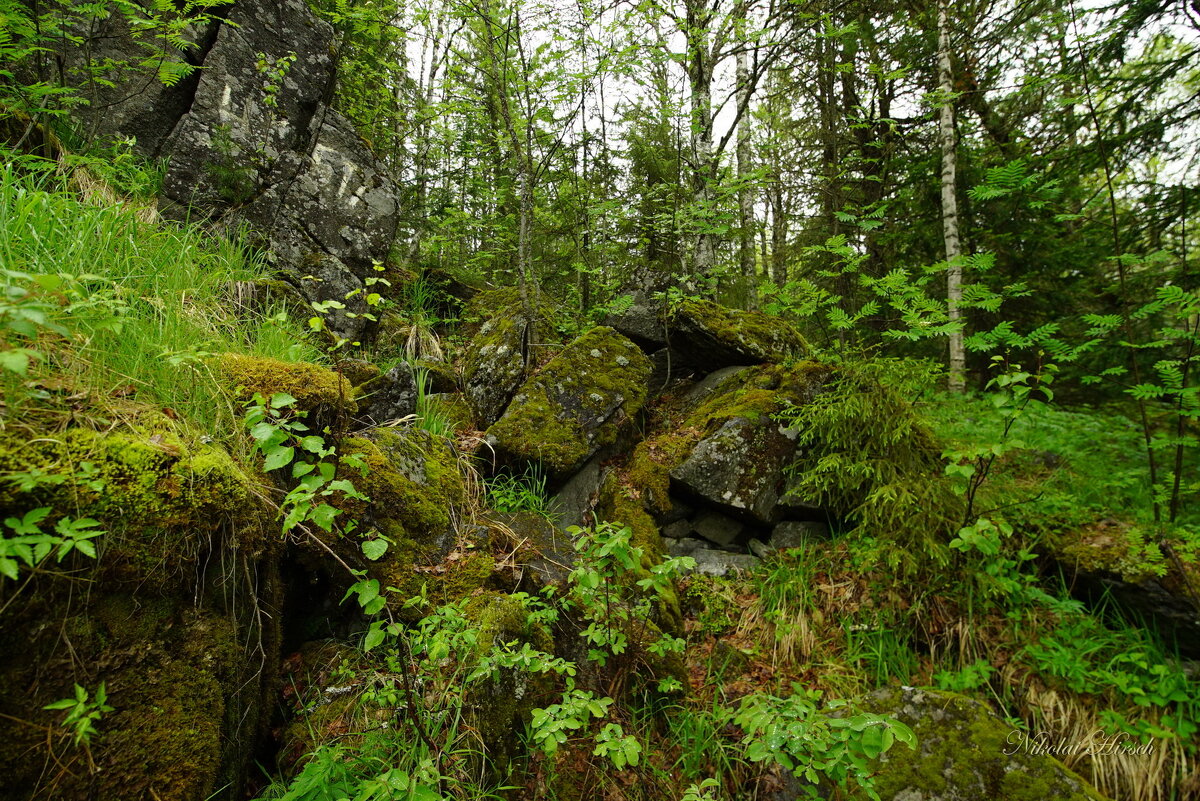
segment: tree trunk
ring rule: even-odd
[[[940,102],[939,136],[942,150],[941,168],[941,196],[943,229],[947,264],[947,300],[950,323],[955,324],[961,322],[962,276],[961,253],[956,193],[956,178],[957,162],[954,109],[947,8],[947,0],[940,0],[938,7],[938,71]],[[948,387],[950,391],[961,393],[965,388],[965,357],[962,331],[960,327],[949,335],[949,372]]]
[[[753,198],[749,178],[752,169],[751,158],[751,129],[749,105],[751,91],[748,52],[743,48],[738,51],[736,58],[736,76],[739,108],[744,110],[738,125],[736,155],[739,181],[738,192],[740,237],[739,244],[739,257],[741,274],[745,282],[748,299],[752,306],[755,293],[754,279],[756,271],[755,267]]]
[[[712,69],[709,39],[709,27],[713,15],[707,3],[688,0],[687,9],[688,77],[690,86],[693,199],[693,214],[704,216],[710,213],[712,205],[711,184],[715,177],[712,102]],[[695,276],[710,276],[716,267],[716,242],[712,233],[701,230],[696,233],[691,273]]]

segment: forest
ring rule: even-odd
[[[1200,3],[1195,0],[938,0],[928,3],[829,0],[0,0],[0,801],[849,801],[1189,801],[1200,799],[1200,272],[1192,208],[1200,204]]]

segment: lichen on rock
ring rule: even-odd
[[[536,329],[539,342],[557,342],[557,309],[544,296],[538,295],[532,301],[533,313],[527,313],[517,290],[510,288],[481,292],[468,303],[463,317],[469,321],[479,321],[478,327],[465,349],[463,367],[463,391],[482,425],[489,425],[498,419],[526,377],[527,362],[535,364],[536,360],[528,351],[528,332],[531,326]]]
[[[620,425],[638,413],[645,401],[650,365],[643,353],[633,343],[610,328],[596,327],[579,337],[520,388],[502,417],[487,430],[488,440],[502,458],[542,464],[553,479],[566,479],[601,448],[616,441]]]

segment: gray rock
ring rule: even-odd
[[[550,507],[556,517],[559,527],[564,529],[574,526],[582,526],[589,522],[607,471],[600,465],[601,459],[598,455],[586,463],[563,486],[550,500]]]
[[[769,525],[778,521],[786,511],[778,505],[784,489],[784,468],[794,461],[794,434],[768,418],[754,420],[739,417],[729,419],[717,430],[699,442],[685,460],[670,473],[672,480],[689,493],[732,513]]]
[[[691,523],[691,531],[711,543],[721,546],[731,546],[742,533],[745,528],[743,524],[729,517],[713,511],[706,511],[699,514]]]
[[[170,158],[161,197],[173,216],[207,215],[224,218],[231,228],[245,223],[272,266],[289,274],[308,301],[335,300],[348,308],[327,310],[327,324],[336,334],[357,340],[367,327],[361,298],[346,300],[346,294],[361,288],[375,261],[385,261],[397,224],[397,191],[348,121],[328,106],[335,79],[333,28],[314,14],[302,0],[242,0],[229,9],[228,20],[194,33],[203,67],[171,90],[149,89],[105,110],[114,133],[139,135],[150,129],[170,132],[164,138],[139,140],[144,153]],[[259,53],[273,66],[292,53],[299,54],[280,83],[274,108],[264,102],[268,78],[259,65]]]
[[[574,540],[544,517],[532,512],[515,512],[497,515],[499,522],[508,527],[516,541],[522,544],[521,552],[529,554],[521,566],[523,583],[527,582],[532,590],[539,591],[547,585],[554,585],[561,589],[566,589],[568,576],[575,564]]]
[[[531,317],[522,306],[516,293],[505,293],[501,290],[479,294],[467,313],[486,317],[468,342],[463,354],[463,383],[464,393],[481,424],[485,428],[498,420],[526,378],[525,347],[528,328],[533,324],[543,342],[555,342],[554,308],[540,298],[534,305]]]
[[[717,390],[726,380],[744,372],[748,368],[744,366],[733,366],[719,369],[708,374],[691,389],[685,399],[685,403],[690,406],[694,406],[702,402]]]
[[[807,345],[796,330],[783,321],[759,313],[735,310],[704,300],[690,299],[678,304],[669,315],[665,314],[662,301],[653,299],[650,289],[631,291],[632,302],[629,306],[606,317],[604,323],[638,343],[648,353],[670,347],[673,363],[706,371],[736,365],[751,365],[780,360],[789,354],[807,352]]]
[[[632,340],[648,352],[662,350],[667,345],[667,327],[663,324],[664,311],[663,302],[652,299],[649,292],[638,291],[629,293],[633,302],[622,311],[608,315],[602,324],[613,328]]]
[[[692,529],[692,525],[690,521],[686,519],[680,519],[668,524],[661,529],[661,536],[676,539],[682,539],[691,533]]]
[[[1103,801],[1094,788],[1052,756],[1036,750],[1026,736],[996,716],[988,705],[962,695],[910,687],[887,687],[870,694],[861,705],[869,711],[892,716],[913,729],[918,744],[915,751],[897,742],[875,765],[875,787],[881,798],[929,801],[976,801],[980,799],[1033,798],[1028,793],[1030,787],[1040,788],[1036,797],[1042,801]],[[1066,743],[1084,748],[1086,743]]]
[[[760,558],[747,554],[699,548],[687,554],[696,560],[695,572],[705,575],[717,577],[725,576],[732,572],[743,572],[752,570],[760,564]]]
[[[415,376],[411,366],[407,363],[400,363],[386,373],[369,380],[358,388],[359,418],[370,425],[382,425],[390,421],[401,419],[416,412],[417,388]]]
[[[687,537],[676,540],[668,545],[668,553],[672,556],[688,556],[700,549],[705,549],[708,543],[698,539]]]
[[[827,524],[817,521],[785,521],[774,527],[768,542],[771,549],[780,550],[801,547],[816,540],[827,540],[829,536],[829,529]]]
[[[670,496],[668,500],[671,508],[664,514],[658,518],[658,523],[663,526],[694,516],[696,511],[694,506],[687,501],[676,496]]]
[[[748,551],[759,558],[765,558],[777,550],[776,549],[756,538],[751,538],[747,544]]]

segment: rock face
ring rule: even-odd
[[[389,421],[401,419],[415,412],[418,397],[416,378],[412,366],[405,361],[390,369],[387,373],[372,378],[355,389],[358,395],[359,419],[371,425],[382,425]]]
[[[316,16],[302,0],[238,0],[222,18],[184,30],[183,36],[197,45],[185,55],[198,69],[169,89],[147,74],[113,76],[118,87],[103,91],[81,115],[97,133],[136,137],[138,150],[149,157],[170,159],[162,190],[164,212],[178,217],[205,215],[248,226],[273,267],[284,272],[309,301],[335,300],[348,308],[328,310],[327,322],[337,334],[354,339],[363,335],[368,321],[350,315],[365,310],[360,299],[346,299],[371,274],[373,262],[385,262],[398,222],[397,190],[348,121],[330,107],[336,74],[336,37],[331,26]],[[120,14],[99,22],[100,32],[88,38],[101,52],[117,60],[141,59],[141,51]]]
[[[876,789],[882,798],[909,801],[977,801],[981,799],[1005,799],[1009,801],[1104,801],[1102,797],[1086,782],[1053,757],[1026,746],[1022,735],[993,714],[986,704],[956,694],[909,687],[894,687],[877,690],[862,705],[870,711],[894,716],[914,730],[918,745],[917,751],[897,746],[881,758],[876,776]]]
[[[543,464],[552,479],[561,480],[570,476],[602,447],[615,442],[620,424],[640,411],[646,396],[646,380],[650,371],[649,361],[633,343],[610,328],[597,327],[576,339],[519,390],[501,419],[488,429],[488,441],[501,457]]]

